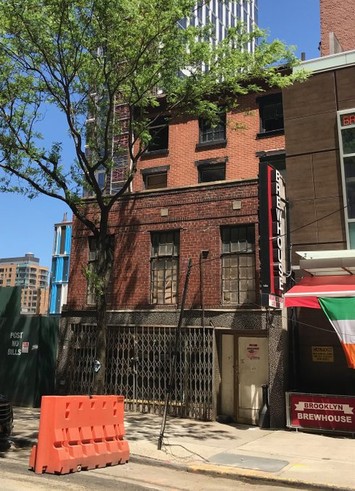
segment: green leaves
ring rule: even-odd
[[[287,48],[279,41],[267,43],[261,30],[248,31],[241,22],[230,29],[225,41],[217,43],[213,25],[193,26],[184,21],[196,7],[195,0],[0,0],[0,61],[2,68],[0,76],[0,167],[3,181],[15,191],[40,192],[67,202],[75,214],[87,224],[87,217],[80,215],[83,187],[95,201],[101,211],[109,209],[121,192],[108,199],[98,177],[99,171],[105,173],[104,182],[109,182],[115,156],[128,151],[114,137],[122,132],[134,138],[127,144],[133,166],[128,178],[133,176],[136,162],[150,139],[148,128],[152,107],[156,113],[184,112],[216,121],[221,100],[226,109],[236,105],[239,96],[252,90],[261,91],[265,85],[284,87],[296,80],[304,78],[304,74],[291,75],[279,71],[279,65],[291,66],[297,62],[292,50]],[[61,142],[49,142],[43,133],[48,105],[64,117],[72,144],[72,158],[63,162]],[[116,108],[119,103],[127,104],[127,116],[123,122],[118,118]],[[254,53],[247,48],[256,44]],[[161,95],[163,91],[165,95],[163,106]]]

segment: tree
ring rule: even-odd
[[[96,355],[103,366],[95,380],[95,392],[104,393],[107,316],[106,312],[106,297],[112,264],[113,246],[108,230],[112,207],[122,194],[128,191],[136,170],[137,162],[152,138],[149,129],[152,111],[157,116],[178,111],[209,118],[212,123],[217,119],[221,98],[225,110],[237,103],[238,97],[251,91],[261,91],[265,85],[282,87],[292,83],[296,76],[280,72],[279,65],[291,66],[297,61],[291,50],[278,41],[267,43],[259,29],[248,34],[241,23],[232,28],[224,41],[216,44],[210,42],[214,35],[212,26],[181,28],[179,21],[189,16],[196,3],[192,0],[0,0],[0,149],[1,191],[21,192],[32,198],[39,193],[60,200],[68,205],[77,219],[89,230],[94,242],[98,260],[85,272],[96,301],[97,331]],[[63,162],[60,141],[46,146],[39,128],[45,118],[47,107],[53,107],[64,116],[73,148],[73,162]],[[109,194],[106,186],[119,157],[127,151],[130,156],[130,166],[123,185]],[[115,115],[117,102],[123,102],[128,112],[128,142],[112,144],[115,135],[120,135],[123,129]],[[244,47],[253,40],[259,41],[252,55]]]

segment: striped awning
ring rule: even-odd
[[[298,283],[285,293],[284,298],[286,307],[304,307],[321,309],[318,300],[319,297],[355,297],[355,275],[334,276],[328,275],[330,276],[315,276],[302,278]]]

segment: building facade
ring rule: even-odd
[[[22,288],[21,299],[21,314],[37,314],[46,315],[48,312],[48,268],[39,265],[39,260],[31,252],[22,257],[4,258],[0,258],[0,286],[4,287],[9,286],[11,287],[18,286]]]
[[[302,412],[309,402],[328,404],[335,395],[340,406],[344,396],[354,397],[354,374],[340,340],[326,314],[320,307],[319,298],[355,297],[354,213],[355,101],[353,86],[355,78],[355,56],[347,26],[348,18],[334,14],[345,5],[348,13],[350,5],[321,0],[322,58],[301,64],[312,73],[307,82],[285,89],[283,93],[267,92],[261,97],[254,94],[241,98],[239,106],[212,128],[206,121],[182,117],[162,118],[151,128],[153,140],[139,163],[130,193],[120,199],[111,217],[110,230],[116,245],[109,303],[109,331],[107,391],[125,394],[127,409],[161,412],[173,357],[177,357],[170,414],[210,420],[221,415],[241,423],[257,424],[263,386],[268,385],[270,421],[272,427],[284,427],[287,414],[289,426],[307,427],[304,422],[323,421],[315,429],[333,429],[337,418],[345,424],[341,429],[354,432],[354,421],[347,424],[350,417]],[[95,357],[95,321],[93,300],[82,271],[96,256],[87,231],[74,220],[71,274],[67,306],[63,313],[58,383],[63,393],[89,392],[93,375],[91,362]],[[285,393],[305,398],[296,404],[302,415],[298,422],[290,417],[290,402],[286,406]],[[278,203],[287,198],[287,204],[267,208],[268,224],[259,211],[270,196]],[[279,240],[289,235],[289,265],[280,252]],[[274,302],[270,280],[276,265],[273,290],[280,299]],[[279,183],[280,175],[286,178],[287,194]],[[274,181],[268,164],[279,172]],[[283,288],[288,289],[285,295],[286,308],[282,309]],[[288,211],[288,223],[278,217]],[[269,179],[260,184],[260,176],[265,176]],[[259,240],[265,233],[267,241]]]
[[[242,21],[248,32],[252,32],[258,24],[258,0],[231,0],[225,1],[215,0],[211,0],[206,2],[202,2],[202,5],[197,4],[196,8],[189,19],[184,19],[179,24],[184,28],[189,25],[196,26],[203,26],[211,24],[214,30],[214,39],[211,41],[217,43],[225,39],[229,28],[236,27],[238,22]],[[253,51],[255,46],[254,40],[246,49]]]
[[[118,201],[111,215],[110,230],[115,246],[113,273],[109,298],[109,329],[107,379],[107,391],[125,394],[127,409],[162,412],[175,343],[179,346],[176,356],[176,373],[170,413],[200,419],[212,419],[222,415],[239,422],[257,424],[262,400],[262,385],[269,385],[271,425],[282,426],[285,421],[284,394],[286,381],[284,353],[287,340],[279,309],[272,314],[260,304],[259,215],[258,166],[272,162],[282,171],[285,159],[281,92],[262,95],[251,94],[240,99],[239,107],[221,118],[220,124],[212,127],[206,121],[176,116],[160,123],[158,135],[139,163],[131,192]],[[67,306],[62,312],[58,386],[64,393],[89,392],[93,377],[92,364],[95,354],[95,320],[93,299],[83,271],[96,257],[89,234],[78,221],[74,220]]]
[[[62,222],[55,224],[54,228],[55,232],[54,237],[54,247],[53,251],[50,284],[49,314],[60,315],[62,310],[62,306],[66,303],[69,278],[70,255],[72,228],[72,222],[67,220],[67,215],[65,214]]]
[[[211,44],[219,43],[225,38],[229,29],[237,26],[238,22],[242,22],[248,33],[252,33],[258,25],[258,0],[211,0],[197,4],[195,9],[191,12],[191,16],[180,21],[181,28],[185,28],[190,25],[195,26],[203,26],[212,25],[213,33],[210,39]],[[115,125],[120,128],[120,133],[113,138],[113,158],[115,163],[109,180],[105,182],[105,169],[97,170],[97,181],[102,188],[106,187],[108,193],[113,194],[123,187],[131,165],[128,153],[121,152],[123,148],[128,147],[130,137],[129,130],[129,121],[133,116],[127,104],[118,99],[115,108]],[[146,154],[152,155],[162,150],[168,145],[168,134],[166,130],[167,124],[166,118],[162,116],[155,118],[150,130],[157,138],[151,143]],[[153,185],[159,187],[161,178],[165,183],[165,177],[158,172],[156,176],[148,176],[145,180],[149,184],[134,183],[138,189]],[[244,47],[250,52],[254,52],[256,40],[252,39]],[[181,148],[181,143],[172,142],[169,146],[172,152]],[[185,129],[191,126],[181,124],[177,127],[175,123],[174,128]],[[163,90],[157,86],[154,90],[158,94],[163,95]],[[87,121],[89,126],[94,119],[90,114]],[[175,186],[180,184],[178,179],[175,183],[170,183]],[[169,130],[169,137],[175,137]],[[84,191],[84,195],[88,196],[88,192]],[[199,129],[193,128],[194,133]],[[260,128],[263,133],[265,128]],[[180,138],[175,136],[176,141]],[[245,120],[241,124],[245,124]],[[267,111],[267,104],[265,110]]]
[[[308,401],[316,401],[330,402],[330,395],[338,397],[338,402],[343,403],[341,397],[355,396],[355,362],[344,348],[342,334],[336,331],[324,306],[330,304],[335,306],[354,297],[355,293],[354,213],[355,139],[355,51],[349,51],[304,62],[303,66],[313,74],[306,83],[294,85],[283,93],[286,143],[286,172],[290,217],[290,241],[292,245],[292,286],[286,294],[287,315],[289,319],[291,357],[290,370],[290,388]],[[313,427],[334,430],[354,431],[355,423],[352,417],[335,420],[334,415],[312,411],[310,416],[307,411],[298,413],[293,424],[308,427],[313,420]],[[355,334],[349,325],[347,333],[347,341],[350,351],[354,351]],[[343,314],[351,316],[352,308],[344,307]],[[304,407],[298,400],[297,407]],[[321,423],[314,423],[316,416]],[[345,423],[339,427],[339,421]]]

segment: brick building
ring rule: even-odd
[[[353,14],[354,4],[352,0],[344,0],[340,2],[337,2],[333,0],[320,0],[321,41],[321,55],[324,56],[354,49],[355,44],[354,21]]]
[[[168,132],[164,135],[161,131],[159,144],[152,145],[152,149],[143,156],[138,167],[138,177],[134,182],[133,191],[141,191],[154,187],[156,180],[154,176],[160,176],[159,186],[168,188],[194,185],[205,182],[219,180],[243,180],[257,177],[258,171],[259,157],[267,155],[280,160],[280,168],[284,157],[284,142],[283,129],[270,129],[279,124],[283,125],[281,93],[264,96],[249,95],[241,98],[238,108],[227,115],[216,128],[203,128],[204,121],[178,118],[169,124]],[[260,124],[259,115],[259,108],[266,113],[264,120]],[[274,112],[269,116],[267,112],[270,108]]]
[[[355,73],[354,43],[349,2],[334,3],[329,0],[321,0],[321,58],[302,64],[313,73],[306,83],[296,85],[279,94],[250,95],[240,99],[238,109],[230,113],[213,129],[203,121],[178,117],[157,119],[152,130],[154,136],[151,146],[141,160],[130,192],[118,202],[112,214],[110,229],[116,243],[110,305],[107,390],[125,395],[127,408],[161,412],[178,323],[189,258],[192,264],[179,345],[171,414],[210,420],[222,414],[242,423],[257,423],[263,384],[269,384],[270,422],[274,428],[285,424],[285,391],[305,392],[310,397],[319,394],[354,395],[354,371],[348,368],[341,345],[322,309],[305,308],[302,302],[328,292],[355,296],[353,250],[355,241],[353,205],[355,102],[353,84]],[[286,293],[286,311],[261,307],[259,281],[263,272],[258,236],[263,224],[258,212],[262,203],[258,191],[259,166],[271,164],[285,175],[287,186],[293,287]],[[63,391],[89,392],[92,376],[91,361],[94,357],[95,319],[92,313],[90,292],[80,270],[96,257],[86,231],[75,221],[73,231],[72,265],[67,308],[63,314],[59,383]]]
[[[271,425],[278,426],[284,425],[284,402],[285,378],[283,345],[287,342],[279,310],[272,316],[260,306],[259,274],[258,181],[259,165],[267,162],[273,164],[282,171],[285,159],[281,92],[243,96],[237,109],[230,112],[214,127],[201,120],[179,117],[156,119],[152,131],[152,143],[140,161],[131,191],[117,202],[110,216],[110,231],[116,243],[109,304],[109,323],[107,391],[125,394],[127,408],[161,412],[178,322],[182,316],[175,384],[170,412],[177,415],[209,420],[221,414],[240,422],[257,424],[262,400],[262,384],[269,384]],[[62,335],[58,376],[59,386],[63,392],[89,392],[92,376],[91,364],[94,357],[95,318],[92,314],[92,298],[82,271],[95,257],[87,231],[74,219],[70,276],[67,305],[62,314]],[[184,313],[180,310],[188,269],[189,279]]]

